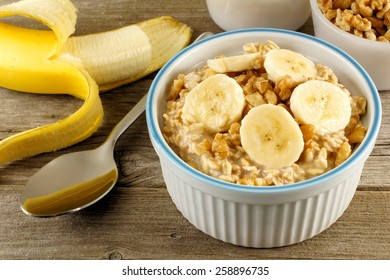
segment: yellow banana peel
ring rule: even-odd
[[[15,26],[0,22],[0,86],[14,90],[24,92],[47,94],[68,94],[84,100],[83,105],[73,114],[58,122],[29,130],[13,135],[0,141],[0,164],[31,156],[64,148],[84,140],[97,130],[103,118],[103,108],[100,100],[99,93],[139,79],[157,70],[171,57],[190,42],[192,31],[189,27],[171,17],[162,17],[148,20],[112,31],[82,36],[71,36],[75,30],[78,9],[68,0],[23,0],[8,5],[0,6],[0,18],[16,15],[32,18],[48,26],[50,30],[36,30]]]

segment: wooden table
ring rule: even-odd
[[[61,154],[93,148],[103,142],[113,127],[148,90],[153,78],[153,74],[132,84],[101,94],[105,115],[104,123],[92,137],[73,147],[0,166],[0,259],[390,259],[390,181],[389,177],[390,159],[390,91],[380,93],[383,106],[383,121],[377,144],[367,162],[356,194],[349,207],[338,221],[322,233],[309,240],[288,247],[269,249],[249,249],[225,243],[212,238],[199,231],[186,220],[176,208],[169,197],[162,176],[158,159],[150,142],[144,113],[120,139],[114,152],[120,171],[120,178],[115,188],[100,202],[80,212],[53,218],[33,218],[25,215],[19,208],[19,196],[27,180],[43,165]],[[194,37],[205,31],[217,33],[222,31],[210,18],[204,1],[194,1],[150,0],[146,1],[126,0],[105,1],[73,0],[79,11],[76,35],[108,30],[162,15],[171,15],[193,28]],[[81,105],[80,101],[68,96],[46,96],[20,93],[0,88],[0,139],[29,128],[59,120],[72,113]],[[299,31],[313,34],[312,24],[310,19]],[[11,0],[0,0],[1,5]],[[21,19],[10,19],[17,22]]]

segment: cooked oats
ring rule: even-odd
[[[304,149],[298,161],[287,167],[279,169],[267,169],[255,163],[244,150],[241,144],[240,133],[240,121],[232,123],[227,131],[215,133],[207,132],[203,124],[192,121],[183,121],[181,116],[186,94],[200,82],[211,76],[217,74],[206,66],[197,69],[190,73],[179,74],[172,84],[172,88],[167,94],[167,106],[163,116],[164,122],[163,134],[167,142],[178,155],[191,166],[206,174],[228,182],[252,186],[273,186],[289,184],[306,180],[324,173],[345,161],[351,154],[356,145],[362,142],[367,130],[361,123],[360,118],[366,111],[366,99],[362,96],[351,96],[348,90],[340,83],[332,70],[323,65],[317,64],[317,76],[313,79],[327,81],[337,85],[350,95],[350,100],[352,111],[350,122],[345,129],[334,133],[329,133],[316,129],[314,125],[300,125],[304,140]],[[281,80],[277,86],[270,80],[263,66],[259,68],[226,73],[229,77],[233,77],[243,89],[246,102],[243,116],[252,108],[268,103],[284,107],[291,115],[289,104],[291,93],[296,86],[288,77]],[[243,46],[244,53],[260,52],[263,57],[271,49],[280,48],[273,42],[267,40],[266,44],[254,43],[247,44]],[[343,5],[339,0],[337,5]],[[220,122],[225,122],[222,118]]]

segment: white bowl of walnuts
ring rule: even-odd
[[[344,50],[359,62],[369,74],[373,80],[378,90],[390,90],[390,84],[389,74],[390,68],[390,0],[335,0],[331,1],[325,0],[310,0],[314,27],[315,36],[325,40],[334,45]]]

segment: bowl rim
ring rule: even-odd
[[[348,54],[337,47],[323,40],[311,35],[289,30],[270,28],[249,28],[222,32],[206,38],[186,47],[171,58],[161,69],[154,78],[149,90],[147,98],[146,111],[146,119],[150,136],[154,146],[167,157],[170,161],[187,174],[189,174],[199,180],[208,183],[214,187],[235,192],[240,192],[256,194],[269,194],[277,192],[287,193],[315,187],[345,172],[353,166],[358,164],[361,159],[363,164],[368,154],[374,146],[380,127],[382,112],[380,97],[374,83],[368,74],[358,62]],[[310,179],[286,185],[276,186],[267,186],[255,187],[226,182],[203,173],[184,162],[169,146],[163,137],[160,129],[158,123],[154,122],[153,103],[156,88],[161,78],[175,61],[179,59],[186,54],[210,41],[227,36],[238,36],[243,33],[272,33],[285,34],[305,39],[321,45],[328,48],[342,56],[354,66],[362,76],[369,89],[373,104],[373,111],[372,124],[367,133],[364,140],[353,154],[343,163],[337,167],[325,173]]]
[[[343,37],[345,38],[343,39],[355,40],[360,44],[364,44],[367,46],[365,47],[383,49],[387,51],[389,51],[390,45],[390,43],[370,40],[365,38],[361,38],[357,36],[347,32],[348,31],[343,30],[334,24],[323,14],[318,5],[318,4],[317,0],[310,0],[310,4],[312,12],[312,18],[314,13],[322,23],[330,29],[332,30],[339,35]]]

